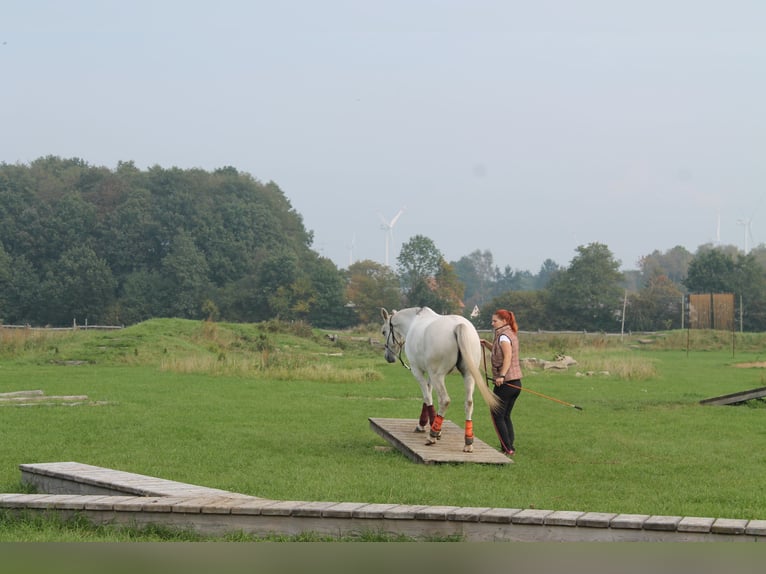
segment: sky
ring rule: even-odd
[[[182,0],[4,0],[0,18],[0,162],[26,164],[46,155],[81,159],[91,165],[112,168],[131,160],[142,170],[154,166],[213,170],[227,165],[279,186],[314,236],[313,249],[342,268],[365,258],[386,264],[387,233],[383,226],[399,214],[390,234],[389,263],[394,269],[401,244],[418,235],[430,238],[448,262],[489,249],[496,267],[537,272],[546,259],[567,267],[581,246],[596,242],[607,245],[623,269],[637,269],[639,257],[681,245],[693,253],[700,245],[718,242],[748,250],[766,241],[766,3],[761,0],[541,0],[522,2],[514,0]]]

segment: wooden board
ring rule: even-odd
[[[414,462],[426,464],[443,463],[472,463],[495,464],[508,464],[512,461],[498,450],[474,437],[473,452],[469,453],[463,452],[464,442],[464,430],[453,422],[445,420],[442,427],[442,436],[434,445],[426,446],[426,433],[414,432],[418,420],[410,419],[369,418],[371,429],[390,443]]]
[[[761,398],[766,396],[766,387],[762,387],[753,389],[706,399],[700,401],[700,404],[707,405],[725,405],[741,403],[752,399]]]

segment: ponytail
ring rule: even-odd
[[[515,317],[514,313],[505,309],[500,309],[495,312],[495,315],[505,321],[509,326],[514,333],[518,333],[518,326]]]

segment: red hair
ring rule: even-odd
[[[518,326],[516,321],[515,316],[512,312],[505,309],[498,309],[494,314],[499,318],[505,321],[510,327],[514,333],[518,333]]]

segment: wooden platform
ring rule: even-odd
[[[753,389],[706,399],[700,401],[700,404],[707,405],[722,405],[739,404],[754,399],[766,396],[766,387],[762,387]]]
[[[409,419],[369,418],[370,426],[372,430],[389,442],[406,456],[414,462],[426,464],[443,463],[472,463],[495,464],[508,464],[512,461],[498,450],[492,447],[475,437],[473,453],[463,453],[464,441],[464,432],[463,428],[448,420],[443,421],[442,436],[434,445],[426,446],[426,434],[414,432],[418,420]]]

